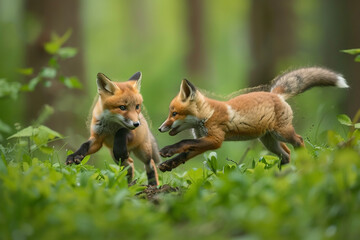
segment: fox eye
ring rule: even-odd
[[[125,111],[126,110],[126,106],[125,105],[121,105],[119,106],[120,110]]]
[[[140,105],[138,103],[135,108],[136,108],[137,111],[140,107]]]
[[[172,112],[172,116],[174,117],[179,113],[176,112]]]

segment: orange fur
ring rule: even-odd
[[[293,113],[291,108],[284,99],[302,92],[314,86],[329,86],[348,87],[344,78],[340,75],[324,68],[303,68],[283,74],[274,80],[269,88],[272,92],[252,92],[237,96],[227,101],[219,101],[205,97],[186,79],[182,81],[178,95],[171,102],[169,108],[170,112],[168,118],[159,128],[160,132],[170,131],[169,134],[173,136],[186,129],[192,129],[195,139],[183,140],[175,144],[164,147],[160,151],[160,155],[164,157],[171,157],[176,154],[180,154],[158,165],[161,171],[169,171],[193,157],[206,151],[219,148],[223,141],[235,141],[259,138],[268,150],[279,156],[283,165],[290,161],[290,151],[284,142],[289,143],[296,147],[304,147],[304,142],[301,136],[297,135],[292,125]]]
[[[69,155],[66,162],[67,164],[78,163],[87,155],[95,153],[104,145],[110,150],[116,164],[121,160],[121,164],[129,167],[128,171],[129,181],[133,178],[133,161],[129,156],[129,152],[134,152],[135,156],[141,160],[145,165],[146,171],[148,175],[149,184],[158,185],[158,176],[156,170],[155,163],[159,163],[160,159],[156,142],[150,131],[146,120],[141,112],[142,97],[139,91],[140,89],[141,73],[136,73],[129,81],[123,82],[113,82],[104,75],[99,73],[97,79],[99,97],[93,109],[90,127],[90,137],[88,141],[82,145],[78,151],[73,154]],[[114,145],[116,140],[119,145]]]

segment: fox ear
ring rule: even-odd
[[[182,101],[185,101],[189,99],[192,100],[194,99],[196,93],[196,89],[194,85],[189,81],[187,79],[183,79],[180,88],[180,96]]]
[[[139,90],[137,91],[140,91],[141,83],[142,73],[140,72],[136,72],[133,76],[129,78],[129,81],[135,81],[134,86],[135,87]]]
[[[118,89],[118,87],[108,78],[103,74],[102,73],[98,73],[97,76],[97,81],[98,91],[99,95],[101,93],[110,94],[114,94],[116,89]]]

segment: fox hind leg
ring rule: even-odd
[[[129,158],[122,162],[121,165],[125,167],[125,168],[129,166],[128,170],[127,168],[127,173],[128,183],[130,183],[134,177],[134,173],[135,171],[134,167],[134,163],[133,159],[129,157]]]
[[[300,135],[296,134],[294,127],[292,125],[288,125],[287,127],[280,128],[274,132],[273,133],[273,134],[277,139],[281,141],[290,143],[291,144],[296,148],[300,147],[304,147],[304,141],[302,137]]]
[[[290,162],[290,152],[289,148],[285,145],[285,143],[279,141],[275,138],[273,137],[271,133],[266,133],[265,135],[260,138],[260,140],[267,149],[271,152],[277,155],[281,160],[281,165],[286,164]]]
[[[153,159],[152,158],[148,164],[145,164],[145,168],[148,180],[148,185],[158,186],[159,184],[158,179],[158,175],[155,163]]]
[[[145,168],[148,180],[148,185],[151,185],[156,186],[159,184],[158,179],[158,175],[156,166],[156,162],[158,162],[158,159],[154,158],[152,151],[152,147],[153,148],[150,144],[145,144],[147,145],[142,145],[142,147],[135,150],[134,151],[135,156],[144,163]]]

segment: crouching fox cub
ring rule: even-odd
[[[97,73],[97,84],[99,97],[92,111],[92,115],[90,129],[90,138],[75,152],[67,157],[66,164],[79,164],[85,156],[96,152],[101,148],[103,144],[110,149],[114,161],[124,166],[129,166],[128,173],[129,181],[133,178],[134,170],[133,161],[129,156],[129,152],[134,152],[135,156],[141,160],[145,165],[149,185],[158,185],[158,178],[155,164],[159,163],[160,159],[156,142],[150,131],[146,120],[141,112],[141,107],[143,100],[140,93],[141,73],[137,72],[127,82],[114,82],[101,73]]]
[[[166,121],[160,126],[159,132],[168,132],[172,136],[186,129],[192,129],[195,139],[187,139],[160,149],[160,155],[164,157],[171,157],[176,154],[178,155],[169,160],[162,162],[159,166],[160,171],[169,171],[197,155],[206,151],[219,148],[223,141],[237,141],[258,138],[269,151],[277,155],[281,160],[281,165],[290,162],[290,151],[285,143],[289,143],[296,147],[304,146],[304,140],[296,133],[292,124],[293,114],[292,109],[285,100],[315,86],[335,86],[346,89],[348,86],[345,80],[341,75],[327,69],[316,67],[310,68],[303,68],[285,73],[275,78],[269,86],[263,88],[267,91],[252,92],[238,96],[227,101],[218,101],[206,97],[197,90],[195,86],[186,79],[182,81],[178,95],[171,102],[169,108],[170,112]]]

